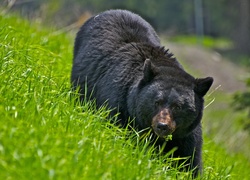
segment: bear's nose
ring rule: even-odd
[[[166,123],[161,123],[160,121],[157,125],[157,129],[160,133],[161,134],[168,134],[170,131],[170,129]]]

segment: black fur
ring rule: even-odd
[[[159,39],[153,28],[144,20],[139,16],[128,11],[122,10],[111,10],[102,13],[89,19],[81,28],[77,35],[75,42],[74,57],[71,80],[74,89],[80,86],[81,98],[96,99],[96,103],[98,107],[106,103],[113,109],[112,114],[119,112],[119,119],[121,124],[126,126],[129,118],[135,118],[134,123],[135,127],[139,130],[152,127],[154,133],[160,137],[157,144],[161,145],[167,135],[172,134],[173,140],[167,142],[165,153],[177,146],[177,150],[173,153],[175,157],[193,157],[193,161],[185,162],[190,164],[190,168],[196,168],[195,173],[195,177],[200,170],[202,162],[201,154],[202,140],[201,120],[203,109],[203,97],[207,92],[212,84],[213,78],[196,79],[184,71],[182,67],[169,51],[162,47]]]

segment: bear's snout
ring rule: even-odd
[[[175,131],[176,127],[176,123],[175,122],[172,118],[170,113],[168,109],[162,109],[164,110],[160,110],[153,118],[152,123],[152,127],[154,131],[157,135],[161,137],[165,137],[171,134]]]

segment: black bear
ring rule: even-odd
[[[74,56],[71,78],[72,85],[74,89],[80,86],[81,99],[95,99],[97,106],[99,107],[106,103],[113,110],[112,114],[119,113],[118,119],[120,124],[124,126],[128,125],[128,119],[134,119],[134,127],[138,130],[142,130],[148,128],[152,128],[153,134],[157,135],[158,139],[156,145],[160,145],[166,142],[165,138],[171,134],[173,139],[167,143],[163,152],[167,152],[176,147],[177,149],[172,156],[177,157],[190,157],[190,160],[185,162],[190,169],[194,169],[194,176],[201,172],[202,164],[201,150],[202,146],[202,136],[201,121],[204,101],[203,98],[213,83],[213,78],[209,77],[205,78],[195,78],[186,72],[173,55],[160,44],[160,40],[151,25],[139,16],[131,12],[124,10],[109,10],[90,18],[80,29],[75,39]]]

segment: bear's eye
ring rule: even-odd
[[[156,108],[157,107],[161,105],[162,103],[162,101],[160,100],[156,100],[155,103]]]
[[[172,106],[172,110],[174,111],[178,111],[182,109],[182,107],[178,104],[176,104]]]

